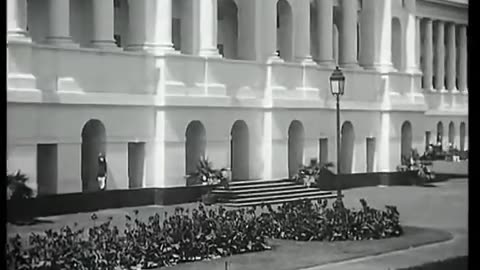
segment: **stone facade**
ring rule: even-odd
[[[341,66],[346,78],[345,94],[341,100],[343,172],[393,171],[400,162],[402,149],[415,148],[423,152],[429,132],[433,143],[440,128],[444,145],[451,141],[458,147],[468,148],[468,119],[467,48],[468,1],[398,0],[162,0],[8,0],[7,65],[8,84],[7,97],[7,166],[10,171],[20,169],[29,175],[38,194],[79,192],[88,190],[82,182],[90,181],[97,167],[93,160],[99,152],[105,152],[108,164],[108,189],[184,186],[187,164],[203,153],[218,167],[230,167],[238,179],[267,179],[287,177],[301,163],[314,157],[336,162],[335,101],[329,91],[329,77],[336,65]]]

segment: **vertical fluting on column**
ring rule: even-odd
[[[459,86],[459,90],[464,92],[468,91],[467,77],[468,75],[467,64],[468,66],[467,51],[467,26],[465,25],[460,25],[458,29],[458,36],[459,42],[458,40],[459,45],[458,52],[459,56],[457,73],[458,82]]]
[[[7,40],[15,40],[30,41],[32,40],[28,37],[26,28],[27,26],[27,4],[26,0],[8,0],[7,5],[8,10],[7,11]]]
[[[435,32],[436,36],[435,45],[436,62],[435,71],[435,88],[440,91],[445,91],[445,44],[444,25],[444,21],[436,21],[435,26]]]
[[[63,46],[75,46],[71,38],[70,33],[70,0],[48,0],[49,25],[48,26],[47,42],[51,44]]]
[[[316,0],[317,8],[317,26],[318,52],[318,58],[317,60],[318,64],[329,67],[334,66],[333,53],[333,0]]]
[[[449,23],[447,26],[447,60],[446,69],[447,89],[453,92],[457,91],[456,86],[456,33],[455,29],[456,27],[454,23]]]
[[[112,49],[117,47],[114,41],[114,9],[113,0],[93,0],[92,9],[92,19],[93,31],[92,35],[93,37],[91,42],[93,47],[99,48]]]
[[[424,38],[423,47],[423,83],[424,89],[429,90],[433,90],[433,23],[431,19],[425,18],[423,21],[423,35],[424,33],[423,40]]]
[[[199,49],[198,54],[204,56],[215,56],[220,57],[217,47],[217,0],[199,0],[199,23],[198,21],[199,29]]]
[[[357,33],[358,13],[358,4],[357,0],[341,0],[341,13],[339,43],[340,50],[339,57],[339,64],[344,67],[358,67],[357,54],[357,41],[358,37]]]

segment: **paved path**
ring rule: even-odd
[[[435,183],[437,187],[423,188],[401,187],[387,187],[383,193],[380,189],[371,188],[359,189],[346,191],[346,200],[351,202],[363,195],[374,205],[378,207],[380,202],[385,201],[398,206],[403,224],[443,229],[450,232],[455,236],[451,241],[419,247],[406,250],[396,251],[385,254],[318,266],[304,269],[313,270],[352,270],[367,269],[371,270],[382,269],[394,269],[410,267],[461,256],[468,256],[468,179],[456,179],[441,183]]]

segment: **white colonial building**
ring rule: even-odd
[[[298,165],[316,157],[323,161],[336,161],[336,133],[335,100],[329,90],[329,77],[337,64],[346,76],[345,94],[341,99],[342,145],[342,172],[347,173],[394,171],[403,154],[413,147],[422,152],[428,142],[435,142],[439,132],[445,146],[450,141],[459,148],[466,149],[468,138],[467,40],[468,0],[166,0],[8,0],[7,61],[8,65],[7,113],[8,171],[20,169],[28,175],[39,194],[79,192],[93,190],[99,152],[105,153],[108,161],[108,189],[186,186],[185,174],[193,171],[200,155],[204,153],[216,167],[231,167],[233,179],[282,179],[296,171]]]

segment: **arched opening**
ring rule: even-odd
[[[401,24],[399,19],[395,17],[395,18],[392,19],[392,37],[391,52],[392,62],[394,66],[394,68],[398,70],[402,70],[402,37]]]
[[[128,35],[129,31],[129,9],[127,0],[115,0],[114,3],[114,39],[118,47],[125,48],[129,45],[129,39]]]
[[[348,121],[343,123],[341,130],[341,137],[340,162],[341,160],[340,169],[340,173],[345,174],[352,172],[353,158],[354,150],[354,142],[355,138],[354,129],[352,123]]]
[[[188,124],[186,131],[185,137],[186,135],[185,147],[186,155],[185,167],[187,175],[196,173],[198,163],[201,157],[205,155],[206,145],[206,133],[205,129],[203,125],[200,121],[193,121]]]
[[[453,121],[452,120],[449,124],[449,132],[448,137],[449,147],[452,146],[452,147],[454,146],[455,138],[455,126]]]
[[[461,151],[465,151],[465,147],[466,131],[466,124],[463,122],[461,122],[460,127],[460,149]]]
[[[290,5],[287,0],[279,0],[277,3],[277,49],[281,58],[286,61],[293,61],[293,21],[292,10]]]
[[[249,133],[247,124],[242,120],[237,120],[232,127],[231,132],[231,166],[232,180],[247,180],[249,177]]]
[[[233,59],[238,59],[238,51],[237,47],[238,41],[238,10],[237,6],[233,0],[219,0],[217,12],[218,12],[218,21],[217,42],[219,49],[220,53],[226,58]]]
[[[437,127],[437,137],[436,141],[437,145],[442,146],[443,144],[443,124],[440,120],[440,122],[438,122]]]
[[[291,177],[297,173],[299,168],[303,165],[304,151],[304,128],[302,123],[297,120],[291,121],[288,131],[288,167],[289,177]]]
[[[406,121],[402,124],[401,129],[401,154],[400,158],[405,157],[410,157],[412,148],[412,127],[410,121]]]
[[[99,154],[104,154],[108,163],[108,158],[106,154],[106,130],[102,122],[96,119],[90,119],[84,126],[82,130],[81,159],[81,167],[82,189],[83,192],[100,190],[96,179],[98,171],[98,158]]]

